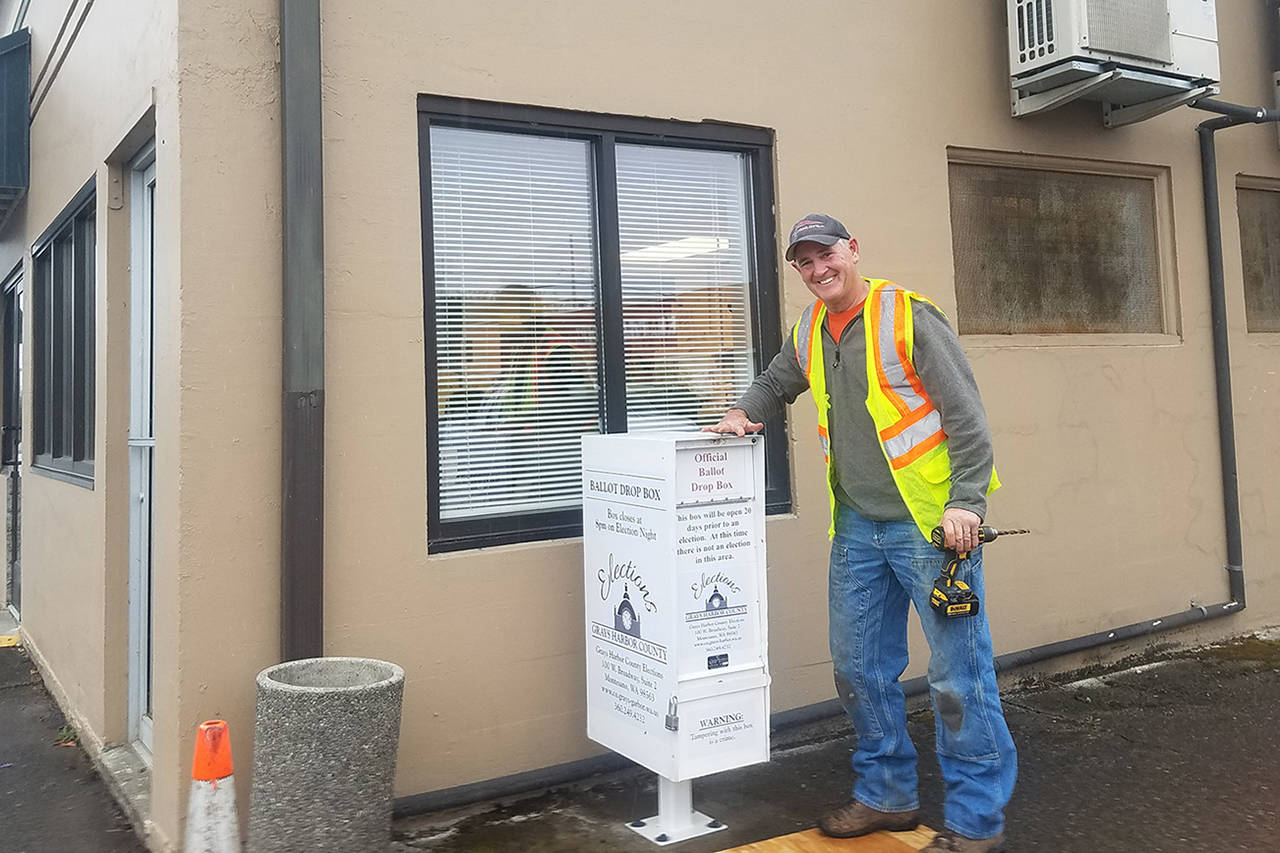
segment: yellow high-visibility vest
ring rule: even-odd
[[[902,499],[925,539],[939,523],[950,493],[951,465],[940,415],[924,388],[913,366],[913,321],[911,299],[933,304],[929,299],[883,279],[869,279],[870,290],[863,308],[868,394],[865,403],[878,432],[881,446]],[[826,387],[821,328],[827,312],[820,300],[808,306],[791,332],[798,364],[807,377],[818,414],[818,434],[827,465],[827,486],[832,519],[828,537],[834,537],[836,502],[834,487],[836,473],[831,460],[828,415],[831,403]],[[1000,486],[993,467],[988,494]]]

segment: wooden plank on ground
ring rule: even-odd
[[[913,853],[922,849],[932,840],[935,831],[921,824],[916,830],[894,833],[882,831],[855,838],[839,839],[828,837],[815,828],[796,833],[729,849],[721,853]]]

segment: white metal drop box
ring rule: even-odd
[[[588,736],[676,783],[769,759],[769,677],[767,645],[763,438],[680,432],[590,436],[583,438],[583,508]]]

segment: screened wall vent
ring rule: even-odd
[[[1218,92],[1219,64],[1215,0],[1007,0],[1013,116],[1033,115],[1079,99],[1102,102],[1107,127],[1131,123]]]

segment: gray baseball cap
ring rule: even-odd
[[[789,243],[785,256],[787,261],[792,261],[796,246],[802,242],[813,242],[829,246],[842,239],[850,239],[850,234],[841,222],[827,214],[813,213],[799,220],[791,229]]]

